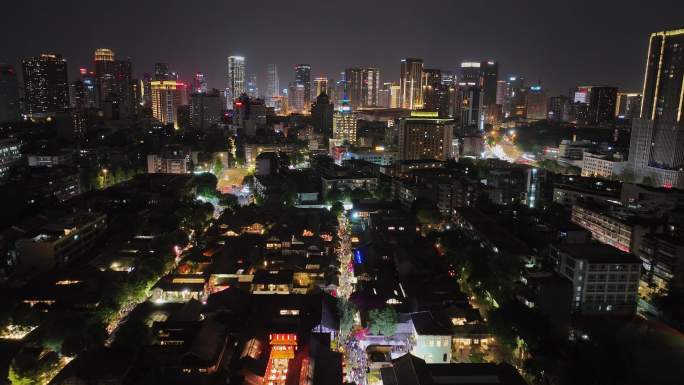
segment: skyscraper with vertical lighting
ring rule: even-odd
[[[304,90],[304,106],[309,106],[311,101],[311,66],[308,64],[298,64],[295,68],[295,83],[303,86]]]
[[[280,89],[278,72],[276,64],[270,64],[267,66],[266,77],[266,89],[265,93],[266,101],[267,106],[271,107],[275,107],[275,103],[274,98],[280,97]]]
[[[420,109],[423,105],[423,86],[422,82],[423,76],[423,63],[422,59],[412,58],[401,59],[400,76],[400,81],[401,103],[402,108],[413,109]]]
[[[246,92],[245,77],[245,58],[241,56],[228,56],[228,72],[227,76],[228,86],[226,90],[227,105],[232,109],[232,102]]]
[[[153,117],[160,121],[163,124],[172,124],[176,128],[178,128],[178,108],[181,103],[180,93],[182,89],[182,84],[174,80],[155,80],[150,83],[151,87],[152,105],[152,111]]]
[[[629,163],[638,180],[647,177],[654,184],[660,186],[672,186],[684,189],[684,56],[681,51],[684,46],[684,29],[653,32],[650,37],[644,77],[640,118],[632,120],[632,126],[629,157]]]
[[[328,88],[329,83],[328,78],[324,77],[318,77],[314,79],[313,84],[313,92],[316,98],[322,93],[324,93],[328,94],[329,92],[329,86]]]
[[[22,62],[24,85],[24,94],[26,110],[27,114],[33,117],[42,118],[52,116],[69,108],[69,87],[67,69],[67,62],[60,54],[50,53],[45,53],[39,56],[23,60]]]

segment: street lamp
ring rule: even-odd
[[[105,188],[107,185],[107,175],[108,171],[105,167],[102,171],[104,176],[104,182],[103,184]]]

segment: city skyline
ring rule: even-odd
[[[228,4],[208,3],[200,21],[189,22],[188,28],[177,28],[178,24],[167,21],[189,12],[182,3],[172,3],[160,9],[152,1],[129,8],[125,1],[94,22],[87,13],[86,2],[72,1],[72,7],[28,1],[6,9],[1,31],[8,36],[14,35],[27,37],[8,41],[0,54],[0,61],[18,67],[19,60],[46,52],[60,53],[69,62],[69,74],[72,79],[81,67],[92,67],[92,52],[98,48],[110,48],[121,58],[131,58],[135,78],[152,72],[154,62],[166,62],[187,81],[196,72],[206,73],[209,88],[226,88],[225,63],[228,56],[237,55],[246,57],[246,73],[256,73],[260,89],[265,89],[267,63],[280,66],[281,87],[294,79],[294,67],[300,63],[310,63],[312,78],[323,76],[337,80],[340,72],[349,67],[378,67],[382,74],[381,82],[399,81],[399,62],[404,57],[420,57],[427,67],[456,72],[461,61],[494,59],[500,64],[500,78],[512,75],[524,76],[531,82],[540,82],[554,94],[566,94],[569,88],[579,84],[613,85],[624,91],[640,91],[643,74],[643,54],[652,31],[682,27],[676,16],[684,9],[684,5],[674,1],[657,1],[648,7],[619,8],[616,0],[592,4],[582,1],[561,5],[532,1],[530,6],[520,8],[502,1],[494,5],[435,3],[443,15],[471,14],[471,18],[459,18],[454,22],[447,16],[437,18],[416,16],[410,23],[401,16],[411,10],[411,3],[403,1],[386,4],[365,4],[369,11],[351,21],[344,17],[335,17],[336,8],[331,5],[305,1],[289,4],[266,2],[249,8],[262,20],[258,32],[250,30],[250,17],[236,17],[233,32],[220,22],[230,12],[244,13],[240,8],[231,9]],[[136,18],[156,14],[160,22],[135,23],[127,30],[118,25],[127,16]],[[304,15],[331,15],[300,26],[285,21],[298,14]],[[56,18],[64,20],[63,27],[44,35],[37,26],[47,25]],[[393,32],[412,25],[415,31]],[[35,13],[29,23],[22,15]],[[346,47],[339,55],[339,46]],[[369,35],[366,30],[378,31]]]

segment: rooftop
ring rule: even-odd
[[[562,252],[567,254],[576,259],[581,259],[586,260],[591,263],[632,263],[636,264],[641,263],[639,259],[632,254],[623,252],[613,247],[604,244],[594,243],[589,243],[585,244],[562,244],[557,247]]]

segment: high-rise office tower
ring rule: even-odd
[[[502,107],[505,103],[506,95],[506,87],[507,89],[506,81],[500,80],[498,82],[497,80],[496,99],[496,104]]]
[[[67,71],[67,62],[61,55],[52,53],[46,53],[39,56],[23,60],[22,64],[23,70],[25,104],[28,115],[35,117],[43,117],[52,116],[69,108],[69,87]]]
[[[266,77],[266,89],[265,93],[266,101],[267,106],[271,107],[275,107],[274,97],[275,98],[280,96],[280,89],[278,72],[276,64],[270,64],[267,66]]]
[[[442,83],[443,80],[441,70],[437,69],[424,69],[423,74],[423,110],[428,111],[437,112],[440,117],[447,117],[451,115],[452,111],[450,107],[450,95],[449,91],[451,87]]]
[[[333,139],[338,141],[341,143],[347,142],[350,144],[356,144],[357,138],[357,115],[347,101],[343,101],[341,107],[333,114]]]
[[[422,77],[423,91],[423,107],[429,111],[436,111],[437,106],[436,97],[436,93],[442,83],[441,70],[437,69],[424,69]]]
[[[400,76],[401,104],[401,108],[414,109],[420,109],[423,105],[423,97],[422,92],[423,86],[422,81],[423,67],[423,63],[422,59],[412,58],[401,59]]]
[[[385,108],[389,108],[390,102],[391,92],[390,87],[391,83],[383,83],[380,90],[378,94],[378,106],[381,107]]]
[[[617,87],[602,87],[592,87],[591,89],[589,103],[589,110],[590,124],[597,125],[613,123],[615,119],[615,112],[617,100]]]
[[[572,93],[575,112],[575,119],[578,124],[589,125],[598,125],[612,123],[615,118],[615,111],[617,100],[617,87],[593,86],[579,86]]]
[[[650,37],[644,80],[640,119],[633,119],[630,144],[629,162],[637,177],[649,177],[655,185],[684,188],[684,109],[684,57],[681,53],[684,42],[684,29],[655,32]]]
[[[98,99],[101,103],[110,98],[113,92],[115,78],[114,69],[115,53],[110,49],[105,48],[95,49],[94,58],[95,76],[98,92],[99,92]]]
[[[374,107],[378,106],[379,102],[380,78],[380,70],[377,68],[364,68],[363,73],[363,80],[362,103],[363,107]]]
[[[135,83],[132,77],[132,64],[130,59],[122,60],[116,60],[114,52],[111,49],[103,48],[95,50],[94,56],[95,78],[99,93],[98,98],[101,108],[106,111],[111,111],[111,116],[127,116],[135,113],[137,106],[136,104],[137,98],[134,91]]]
[[[256,74],[253,73],[248,75],[246,85],[246,92],[249,97],[255,99],[259,97],[259,92],[257,84],[257,78]]]
[[[312,124],[316,132],[322,133],[329,137],[331,136],[333,124],[334,106],[331,102],[325,90],[322,90],[311,107],[311,118]]]
[[[245,84],[245,58],[241,56],[228,56],[228,72],[227,76],[228,86],[226,90],[227,105],[232,109],[233,101],[241,96],[246,91]]]
[[[15,68],[11,65],[0,63],[0,122],[17,121],[20,116],[18,83]]]
[[[150,82],[152,101],[152,113],[154,118],[155,118],[164,124],[173,124],[175,128],[178,128],[178,108],[180,105],[180,93],[182,89],[181,84],[180,84],[174,80],[160,81],[155,80]]]
[[[297,113],[304,113],[308,106],[305,105],[306,97],[306,89],[305,85],[295,82],[291,82],[287,93],[288,99],[288,107],[290,112]]]
[[[154,75],[153,80],[161,81],[170,80],[170,74],[169,67],[167,63],[155,63],[154,66]]]
[[[461,65],[461,72],[458,84],[458,96],[460,112],[460,124],[464,127],[476,127],[483,128],[481,124],[483,116],[483,95],[481,83],[481,64],[478,62],[463,62]]]
[[[525,114],[525,96],[524,83],[525,85],[524,77],[518,76],[510,76],[506,84],[506,90],[503,111],[504,117],[509,118],[524,118]]]
[[[96,108],[100,106],[99,99],[99,91],[97,85],[97,80],[96,76],[94,72],[90,71],[86,68],[80,68],[79,71],[81,77],[80,80],[83,84],[83,92],[85,93],[84,100],[85,104],[85,108]]]
[[[192,93],[190,107],[190,119],[191,127],[196,130],[205,130],[216,124],[220,123],[222,117],[223,105],[219,90],[214,89],[210,91],[198,92]]]
[[[439,118],[437,112],[433,112],[413,111],[410,117],[401,118],[399,121],[399,158],[402,160],[415,160],[428,159],[445,161],[453,157],[453,138],[454,120]]]
[[[332,101],[335,107],[336,108],[340,108],[342,104],[347,98],[347,86],[345,78],[345,73],[343,72],[339,75],[341,75],[341,79],[336,82],[330,84],[334,84],[334,90],[332,90]]]
[[[442,78],[441,83],[446,86],[455,86],[457,82],[457,78],[455,73],[451,71],[441,71],[441,76]]]
[[[207,86],[206,76],[202,73],[196,73],[193,78],[192,88],[192,92],[195,93],[206,93],[208,89]]]
[[[566,96],[562,95],[549,98],[549,110],[548,115],[550,120],[560,122],[567,122],[571,120],[571,107],[570,98]]]
[[[152,77],[149,73],[145,73],[142,78],[140,88],[141,98],[141,102],[143,106],[147,108],[151,108],[152,103],[151,86]]]
[[[490,60],[491,61],[484,61],[480,63],[480,71],[483,94],[483,105],[485,106],[496,105],[497,97],[498,68],[498,63]]]
[[[87,108],[87,101],[86,88],[84,82],[81,80],[77,80],[70,83],[70,89],[69,93],[70,101],[70,108],[75,111],[85,111]]]
[[[318,77],[314,79],[313,90],[314,88],[314,94],[316,98],[322,93],[324,93],[328,94],[329,92],[328,83],[329,85],[328,79],[325,77]]]
[[[638,118],[640,114],[642,95],[639,93],[618,93],[617,97],[616,106],[616,117],[620,119],[629,119]]]
[[[389,108],[402,108],[402,107],[401,101],[402,103],[401,95],[401,88],[400,84],[396,83],[390,83],[389,88],[390,92],[389,101]]]
[[[345,71],[346,99],[351,107],[353,109],[357,109],[363,106],[364,75],[362,68],[347,68]]]
[[[548,118],[548,101],[545,89],[539,85],[534,85],[529,87],[526,93],[526,117],[528,121],[544,120]]]
[[[311,66],[308,64],[298,64],[295,68],[295,84],[302,85],[304,88],[304,98],[303,105],[309,107],[311,100]]]

